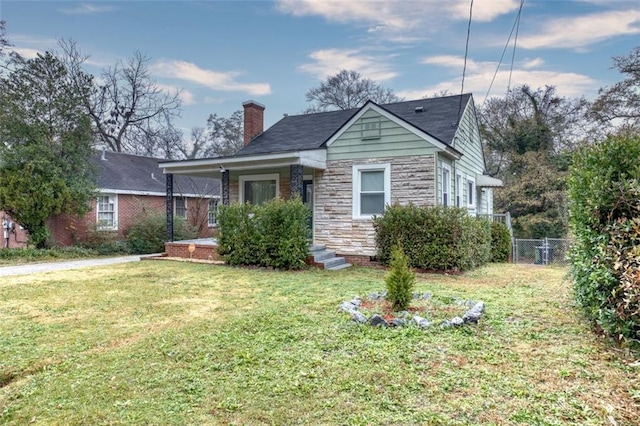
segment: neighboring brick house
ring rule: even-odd
[[[113,231],[118,239],[124,238],[126,232],[136,220],[150,213],[166,215],[166,186],[165,177],[158,169],[159,159],[120,153],[103,151],[93,156],[91,160],[98,173],[98,196],[92,204],[90,212],[81,217],[64,214],[53,217],[46,222],[51,234],[51,242],[56,245],[67,246],[79,241],[85,241],[93,231]],[[200,238],[211,236],[215,225],[215,213],[218,203],[220,188],[219,180],[207,178],[182,176],[174,179],[174,215],[186,218],[192,226],[197,227]],[[25,246],[26,237],[20,243],[11,246]]]
[[[253,101],[244,102],[245,146],[234,156],[198,160],[161,162],[164,172],[179,176],[204,176],[222,179],[221,199],[223,203],[238,202],[260,203],[274,197],[289,198],[291,194],[299,194],[312,210],[313,244],[324,246],[353,262],[368,263],[376,253],[375,236],[371,217],[383,212],[385,206],[392,204],[428,206],[459,206],[467,209],[470,215],[493,213],[493,187],[502,186],[502,182],[487,175],[474,102],[469,94],[377,105],[369,100],[362,108],[285,117],[263,132],[263,105]]]

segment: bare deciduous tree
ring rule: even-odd
[[[342,70],[335,75],[328,77],[326,81],[321,82],[320,86],[310,89],[306,94],[306,99],[310,104],[309,108],[304,112],[309,113],[320,112],[339,109],[343,110],[361,107],[368,99],[380,104],[396,102],[402,99],[395,95],[391,89],[387,89],[372,80],[364,78],[357,71],[349,70]]]
[[[162,139],[171,134],[171,119],[180,115],[180,90],[169,94],[161,88],[151,76],[149,69],[150,58],[143,53],[136,50],[131,58],[125,61],[119,61],[115,66],[105,68],[86,100],[86,106],[93,123],[95,133],[99,144],[115,152],[126,152],[138,154],[153,155],[167,141]],[[88,57],[81,54],[75,42],[62,40],[59,44],[63,51],[62,60],[69,69],[80,69]]]
[[[625,79],[608,88],[601,88],[599,97],[594,104],[593,108],[594,112],[598,118],[604,121],[610,121],[614,119],[620,119],[626,124],[632,127],[640,127],[640,46],[636,46],[627,56],[613,57],[614,67],[627,76]]]

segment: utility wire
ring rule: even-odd
[[[489,96],[491,90],[496,78],[498,72],[503,60],[511,39],[516,28],[519,24],[521,12],[525,0],[522,0],[521,3],[520,8],[517,14],[513,24],[508,38],[503,49],[500,59],[493,76],[489,87],[485,95],[482,106],[483,107]],[[513,60],[511,66],[513,69]],[[509,82],[511,78],[510,75]]]
[[[462,104],[462,96],[464,92],[464,83],[466,71],[469,44],[471,24],[472,20],[473,0],[471,0],[470,5],[469,13],[469,17],[466,42],[464,60],[462,77],[461,88],[461,94],[459,102],[459,106],[457,124],[459,124]]]
[[[521,0],[520,6],[518,12],[516,20],[517,23],[516,28],[514,42],[512,55],[511,62],[509,77],[507,89],[507,92],[509,92],[510,88],[513,69],[516,49],[519,29],[520,19],[522,10],[524,3],[525,0]]]

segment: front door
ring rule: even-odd
[[[313,240],[313,201],[314,197],[313,190],[313,180],[303,180],[302,202],[309,208],[310,214],[307,222],[308,232],[308,236],[311,241]]]

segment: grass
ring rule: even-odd
[[[464,299],[485,300],[488,308],[479,326],[456,329],[375,329],[353,323],[337,309],[341,301],[384,289],[384,271],[360,268],[338,271],[275,272],[173,262],[141,262],[126,265],[16,277],[0,283],[0,424],[177,424],[246,425],[278,424],[349,425],[428,425],[525,424],[634,425],[640,415],[640,363],[599,341],[573,308],[564,269],[493,264],[462,276],[419,274],[415,291],[429,291],[443,300]]]
[[[73,247],[58,247],[47,249],[23,248],[0,248],[0,266],[6,266],[37,262],[46,262],[59,261],[68,259],[91,258],[100,257],[100,253],[91,249],[71,246]]]

